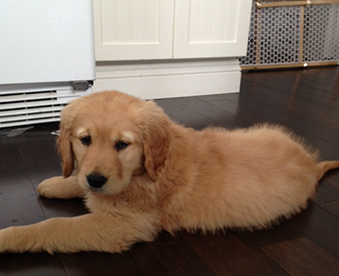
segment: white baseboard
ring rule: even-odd
[[[179,61],[172,60],[168,61],[148,62],[110,63],[98,63],[96,73],[97,77],[92,88],[93,92],[109,90],[117,90],[128,93],[143,99],[148,99],[165,98],[187,96],[216,94],[225,93],[239,92],[241,76],[241,70],[238,61],[234,58],[230,58],[232,59]]]

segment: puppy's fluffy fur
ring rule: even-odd
[[[43,181],[38,188],[40,195],[50,198],[63,198],[84,197],[90,213],[76,218],[53,218],[34,225],[4,229],[0,231],[0,251],[18,252],[29,251],[67,252],[90,251],[120,252],[127,249],[134,243],[140,241],[152,241],[160,230],[172,232],[181,229],[211,231],[230,227],[243,228],[261,228],[269,226],[281,217],[289,217],[306,207],[307,200],[314,195],[317,183],[326,171],[339,167],[339,161],[317,162],[317,154],[307,149],[299,139],[281,127],[266,125],[232,131],[220,128],[208,128],[202,131],[196,131],[173,123],[155,103],[143,101],[128,95],[113,91],[92,94],[75,100],[62,111],[60,133],[58,143],[63,162],[63,177],[56,177]],[[77,168],[75,176],[71,176],[75,163]]]

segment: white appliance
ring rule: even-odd
[[[57,121],[59,120],[60,110],[71,100],[91,91],[90,87],[95,78],[95,65],[92,5],[92,0],[0,0],[0,128]]]

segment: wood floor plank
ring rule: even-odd
[[[322,68],[309,68],[305,70],[300,70],[300,74],[307,76],[313,79],[320,79],[325,81],[330,84],[334,84],[339,85],[339,73],[337,65],[332,67]],[[291,75],[295,75],[295,71],[293,70],[286,70],[285,73]]]
[[[293,224],[293,217],[292,219],[286,220],[281,221],[279,225],[275,225],[268,229],[264,229],[249,231],[240,231],[235,234],[248,243],[260,247],[267,246],[273,244],[279,243],[285,241],[302,237],[304,234],[296,228]]]
[[[195,97],[186,97],[175,100],[181,104],[205,117],[211,118],[217,124],[224,127],[231,129],[242,127],[248,127],[249,123],[240,119],[240,118],[230,113],[223,110],[219,109],[203,100]]]
[[[57,152],[56,145],[56,137],[50,134],[52,129],[56,129],[57,125],[56,127],[53,123],[50,128],[38,128],[35,130],[31,130],[26,132],[19,136],[15,137],[19,149],[25,164],[28,170],[33,183],[35,187],[42,181],[47,178],[54,176],[61,176],[61,161]]]
[[[46,216],[47,218],[60,217],[72,217],[86,214],[89,212],[88,211],[84,203],[83,199],[69,199],[65,200],[61,199],[48,199],[43,197],[39,197],[39,200]]]
[[[206,127],[207,126],[219,126],[217,123],[210,119],[209,119],[194,111],[189,109],[183,105],[173,99],[167,99],[165,100],[156,100],[156,103],[164,109],[166,113],[178,119],[186,125],[186,126],[191,127],[197,129],[202,129]]]
[[[163,263],[164,256],[162,256],[153,250],[152,246],[148,243],[138,243],[133,246],[129,251],[129,253],[143,275],[155,276],[159,275],[166,276],[170,276],[172,273],[171,268],[167,270],[166,264]],[[147,258],[144,257],[147,256]]]
[[[257,249],[244,242],[231,233],[229,232],[225,234],[210,234],[207,239],[205,235],[183,233],[184,236],[188,243],[198,252],[201,257],[203,257],[213,270],[220,275],[259,275],[257,276],[266,275],[287,275],[286,273]]]
[[[302,73],[302,71],[297,71],[292,75],[285,72],[280,72],[274,71],[272,72],[265,72],[259,73],[259,72],[247,74],[243,74],[242,79],[243,81],[249,80],[254,83],[259,83],[262,85],[270,87],[275,87],[279,90],[284,88],[285,94],[294,95],[297,97],[314,98],[330,99],[334,101],[335,104],[338,104],[337,99],[335,95],[336,89],[336,82],[334,81],[331,82],[325,81],[321,78],[315,76],[311,81],[307,75]],[[296,94],[296,90],[298,93]]]
[[[320,205],[321,207],[330,213],[338,218],[339,218],[339,200],[335,200],[337,201],[328,202]]]
[[[171,275],[175,276],[180,275],[190,275],[213,276],[217,275],[214,270],[214,268],[211,268],[201,256],[187,243],[183,236],[179,234],[174,237],[166,232],[162,232],[154,242],[146,244],[140,244],[134,247],[130,252],[131,255],[138,265],[141,271],[145,275]],[[148,256],[147,261],[144,260],[144,256]]]
[[[258,101],[260,98],[260,100],[269,104],[271,103],[280,105],[284,104],[285,108],[292,109],[294,105],[299,105],[303,108],[300,111],[300,113],[308,107],[316,109],[318,113],[328,114],[328,117],[332,115],[336,116],[339,109],[339,103],[331,99],[325,98],[320,95],[313,95],[305,91],[300,91],[299,88],[290,88],[286,87],[282,84],[279,85],[274,83],[268,84],[266,82],[260,83],[254,83],[249,81],[243,81],[241,87],[241,88],[245,93],[240,92],[240,96],[247,94],[247,96],[255,97]],[[250,92],[257,89],[258,93],[250,94],[246,92]],[[280,100],[279,98],[284,98],[284,100]]]
[[[0,136],[0,142],[1,146],[0,150],[0,154],[2,161],[0,167],[0,211],[1,209],[0,224],[1,228],[38,222],[46,218],[45,217],[37,199],[37,195],[32,184],[29,174],[22,159],[16,144],[15,139],[6,137]]]
[[[61,259],[59,255],[50,255],[47,253],[37,253],[33,254],[29,253],[25,253],[23,254],[4,254],[0,255],[0,276],[9,276],[7,275],[16,276],[64,276],[62,275],[68,276]]]
[[[313,239],[316,235],[331,233],[336,230],[339,234],[339,222],[338,218],[332,215],[320,207],[316,204],[310,202],[308,208],[294,218],[292,222],[295,228],[301,231]]]
[[[264,252],[290,275],[298,276],[311,275],[317,276],[321,275],[324,276],[337,275],[339,268],[339,260],[308,238],[306,236],[298,239],[287,241],[261,248]]]
[[[67,270],[68,276],[81,276],[85,275],[102,276],[109,276],[114,275],[118,276],[133,275],[142,275],[128,253],[124,252],[119,254],[113,254],[93,252],[80,252],[82,253],[68,254],[62,254],[61,256],[65,265]]]
[[[284,110],[291,113],[295,114],[296,116],[322,124],[325,122],[326,127],[331,129],[336,130],[336,126],[339,119],[339,114],[338,109],[333,108],[327,105],[325,109],[321,103],[298,97],[286,97],[285,93],[278,91],[276,87],[271,87],[258,84],[258,88],[255,94],[248,93],[248,91],[251,91],[251,84],[246,81],[242,83],[242,96],[251,98],[252,99],[275,107],[280,110]]]
[[[325,179],[321,181],[320,181],[315,198],[312,200],[319,205],[322,204],[337,200],[339,200],[339,188],[335,186],[330,183]]]
[[[295,229],[301,232],[306,236],[310,238],[327,251],[331,253],[335,257],[339,258],[339,246],[338,242],[339,224],[339,219],[316,204],[310,203],[307,209],[297,216],[290,221],[294,225]]]
[[[243,105],[241,105],[237,102],[236,98],[238,98],[239,94],[232,97],[231,98],[230,96],[226,99],[215,101],[208,102],[211,104],[220,109],[230,113],[240,118],[241,120],[246,121],[251,124],[264,123],[268,122],[271,123],[279,123],[279,120],[278,120],[274,118],[265,116],[256,110],[252,109],[248,107],[249,103],[244,103],[243,101]]]

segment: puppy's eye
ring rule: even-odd
[[[129,144],[126,142],[122,141],[118,141],[115,145],[115,149],[118,151],[122,150],[128,147]]]
[[[87,136],[80,138],[81,143],[86,146],[89,146],[91,143],[91,137],[90,136]]]

